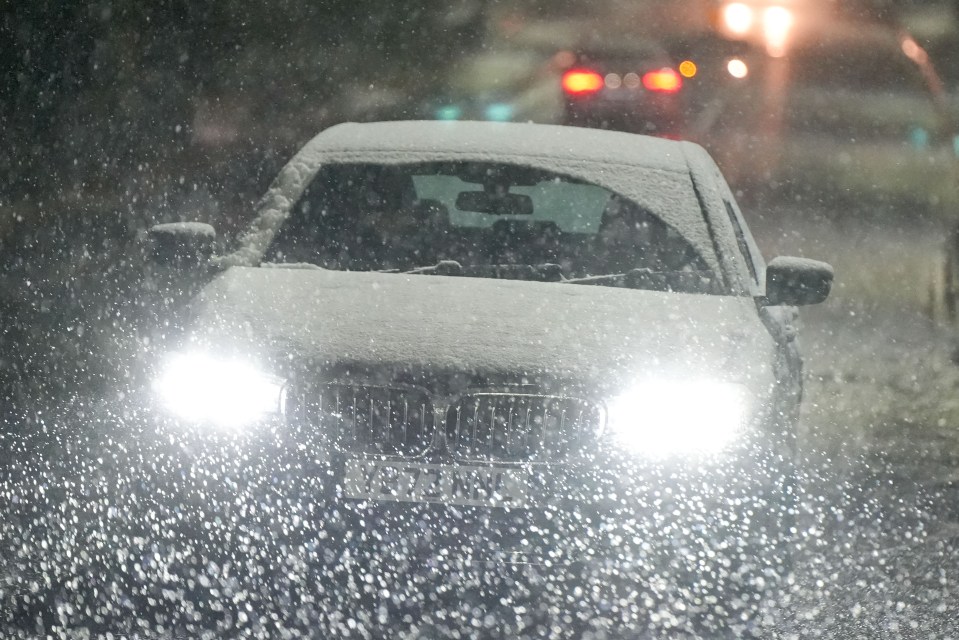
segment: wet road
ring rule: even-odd
[[[826,304],[804,310],[803,344],[806,357],[806,390],[801,441],[805,470],[803,509],[799,522],[800,539],[793,589],[794,617],[783,633],[788,637],[936,638],[959,637],[959,566],[955,561],[959,541],[959,369],[951,361],[953,345],[949,332],[932,322],[925,311],[930,274],[942,236],[940,223],[883,215],[825,213],[814,207],[774,206],[750,221],[767,257],[793,252],[830,261],[838,269],[834,294]]]

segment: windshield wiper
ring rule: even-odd
[[[566,281],[560,265],[552,263],[547,263],[536,265],[513,264],[471,265],[464,266],[455,260],[445,260],[434,265],[419,267],[403,272],[409,274],[473,277],[537,281],[546,282],[562,282]]]
[[[460,262],[453,260],[443,260],[433,265],[418,267],[405,271],[400,272],[407,274],[438,275],[453,276],[459,276],[463,274],[463,267]]]
[[[599,285],[668,292],[673,291],[678,291],[690,293],[719,293],[720,287],[714,274],[710,271],[676,271],[660,272],[645,268],[637,268],[624,273],[604,274],[564,280],[565,284]]]
[[[563,280],[565,284],[601,285],[621,285],[626,277],[625,273],[618,273],[614,274],[604,274],[581,277]]]

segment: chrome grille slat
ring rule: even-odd
[[[549,410],[546,405],[546,403],[543,403],[543,425],[542,429],[543,439],[543,451],[549,452]]]
[[[586,400],[559,396],[515,393],[484,393],[467,394],[450,408],[447,421],[447,439],[453,456],[460,460],[495,462],[564,462],[579,451],[587,439],[595,436],[599,429],[602,415],[598,406]]]
[[[528,406],[526,408],[526,415],[524,435],[525,441],[525,454],[528,455],[531,450],[530,436],[531,436],[530,422],[532,414],[532,408]]]
[[[510,404],[506,427],[505,450],[508,455],[513,455],[512,436],[513,431],[512,427],[513,423],[513,416],[515,408],[515,398]]]
[[[497,431],[497,420],[496,422],[497,412],[495,408],[490,411],[489,422],[489,427],[486,438],[487,444],[487,456],[491,459],[493,455],[494,435]]]
[[[476,439],[476,429],[479,422],[479,410],[480,404],[477,400],[474,407],[474,418],[473,423],[472,436],[470,442],[470,447],[475,447]]]

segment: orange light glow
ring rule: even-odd
[[[659,70],[648,72],[642,76],[642,81],[643,85],[647,90],[665,93],[676,93],[682,88],[682,77],[674,70],[670,68],[664,68]]]
[[[585,69],[573,69],[566,72],[562,78],[562,87],[568,94],[575,95],[584,95],[598,92],[605,84],[604,78],[598,73],[594,71]]]
[[[695,76],[698,70],[697,65],[693,61],[689,60],[685,60],[680,63],[678,69],[681,75],[686,78],[691,78]]]

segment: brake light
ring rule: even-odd
[[[647,90],[664,93],[676,93],[682,88],[682,78],[676,71],[670,68],[664,68],[654,71],[648,72],[642,76],[642,81],[643,85]]]
[[[571,95],[586,95],[598,92],[604,85],[604,78],[598,73],[594,71],[586,69],[572,69],[563,74],[562,81],[562,86],[564,91]]]

